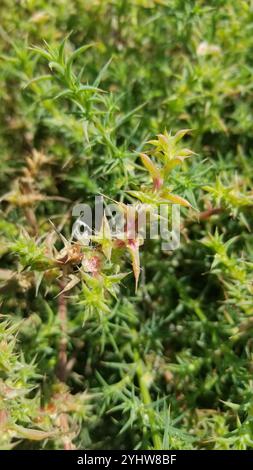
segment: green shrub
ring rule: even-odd
[[[1,307],[0,334],[0,448],[41,449],[171,449],[247,449],[253,447],[252,394],[252,216],[253,195],[252,136],[252,5],[250,1],[220,1],[98,0],[45,2],[28,0],[16,3],[3,0],[0,33],[1,88],[0,135],[1,148],[0,167],[0,285]],[[113,235],[105,217],[100,230],[92,231],[89,245],[73,239],[73,208],[78,202],[93,206],[97,195],[103,195],[106,206],[115,201],[125,223],[127,216],[135,227],[134,207],[141,211],[151,203],[150,223],[156,219],[155,207],[169,203],[179,204],[181,211],[181,242],[177,250],[161,250],[161,240],[132,236],[131,228],[124,226],[124,240]]]

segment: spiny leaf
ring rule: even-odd
[[[40,81],[44,81],[52,79],[52,75],[48,74],[44,74],[46,75],[42,75],[29,80],[29,81],[24,84],[22,88],[25,89],[31,85],[31,84],[36,83]]]
[[[135,287],[137,291],[139,277],[140,275],[140,262],[139,249],[139,245],[138,240],[128,240],[127,245],[127,247],[131,257],[133,270],[135,279]]]
[[[23,426],[15,424],[12,424],[12,429],[16,432],[17,436],[17,437],[21,437],[27,439],[38,441],[40,441],[45,439],[52,438],[56,436],[56,431],[45,431],[34,429],[26,428]]]
[[[160,171],[154,164],[150,158],[144,153],[140,153],[140,155],[142,162],[145,167],[149,172],[153,179],[162,180],[162,176]]]

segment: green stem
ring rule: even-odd
[[[147,412],[149,419],[150,426],[153,443],[155,450],[162,450],[162,441],[159,433],[156,428],[156,425],[154,411],[151,406],[152,405],[152,401],[147,383],[144,373],[143,362],[137,352],[135,352],[135,358],[137,365],[136,371],[140,389],[142,400],[144,404],[147,408]]]

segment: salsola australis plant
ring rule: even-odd
[[[72,405],[75,416],[79,413],[81,399],[77,393],[69,398],[68,389],[54,382],[66,382],[71,376],[76,363],[85,346],[82,330],[89,331],[90,339],[91,357],[109,353],[113,360],[105,362],[105,367],[115,369],[118,375],[112,383],[107,383],[102,373],[93,370],[98,382],[88,400],[102,402],[103,413],[108,408],[124,414],[126,418],[122,432],[140,422],[143,429],[141,439],[146,440],[149,434],[150,445],[159,450],[163,445],[163,432],[168,413],[163,402],[161,415],[159,401],[153,403],[149,390],[152,382],[152,375],[143,355],[143,346],[136,341],[139,334],[139,320],[130,303],[123,298],[119,285],[127,275],[128,257],[132,267],[137,292],[141,268],[140,263],[140,247],[145,240],[135,229],[138,214],[149,212],[151,219],[158,220],[160,215],[152,213],[158,205],[172,203],[186,207],[192,206],[187,200],[173,192],[173,184],[169,187],[170,171],[194,153],[179,144],[186,131],[179,131],[174,136],[166,132],[158,135],[158,140],[148,141],[146,153],[140,153],[140,159],[150,174],[153,184],[141,185],[139,190],[121,191],[121,198],[116,204],[123,221],[121,233],[113,233],[107,217],[103,214],[100,228],[87,238],[76,241],[73,235],[67,238],[62,234],[69,222],[68,208],[60,217],[58,228],[50,221],[39,219],[37,205],[46,200],[65,202],[63,197],[46,195],[39,189],[38,175],[53,163],[51,159],[36,151],[28,158],[22,172],[13,183],[12,189],[1,197],[10,211],[19,208],[26,221],[17,234],[16,240],[7,244],[6,250],[17,257],[18,273],[10,273],[6,283],[15,282],[25,290],[34,289],[36,297],[44,304],[48,335],[53,337],[54,346],[48,356],[44,352],[38,335],[37,342],[45,361],[50,363],[51,373],[54,377],[49,402],[39,412],[45,420],[35,415],[39,426],[51,426],[45,409],[57,414],[56,403],[66,401],[62,411],[59,403],[59,425],[63,422],[64,436],[57,429],[49,432],[23,428],[23,435],[29,439],[52,439],[57,443],[62,438],[65,448],[74,448],[71,439],[79,435],[69,416]],[[103,126],[108,104],[98,86],[101,76],[91,85],[82,85],[81,78],[74,73],[73,61],[89,47],[82,47],[68,56],[65,52],[65,39],[58,49],[31,48],[34,52],[45,58],[52,73],[34,78],[25,85],[30,86],[41,81],[51,81],[47,90],[51,95],[50,99],[64,99],[73,106],[72,112],[78,112],[78,118],[84,123],[88,149],[92,152],[92,146],[98,144],[108,146],[117,155],[117,147],[110,134],[115,134],[115,129],[109,131]],[[31,321],[35,329],[44,330],[44,321],[36,315],[32,321],[30,316],[20,327],[26,332]],[[128,153],[134,167],[141,171],[141,166],[137,162],[138,154]],[[130,203],[126,199],[128,195],[142,202]],[[49,297],[56,306],[56,315],[51,309]],[[39,400],[35,387],[35,397],[31,399],[31,403]],[[8,408],[3,410],[3,418],[8,415]],[[85,362],[79,359],[81,367],[85,367]],[[14,429],[22,429],[16,423]],[[81,380],[77,373],[77,383]],[[59,389],[54,395],[54,387]],[[66,208],[70,202],[66,199]],[[79,418],[86,418],[86,413]]]
[[[12,325],[5,320],[1,322],[0,338],[1,366],[0,394],[1,398],[0,423],[1,436],[0,441],[0,449],[10,449],[21,439],[26,439],[34,441],[43,441],[49,439],[53,439],[66,449],[72,449],[71,438],[76,432],[81,422],[85,420],[89,409],[87,405],[88,397],[85,393],[81,394],[71,395],[67,386],[60,383],[54,385],[51,392],[50,400],[46,403],[42,404],[43,402],[36,386],[36,381],[39,377],[33,362],[26,363],[22,355],[17,355],[15,350],[16,342],[16,335],[18,328],[18,324]]]
[[[8,1],[4,2],[0,44],[3,114],[1,110],[0,211],[0,449],[39,449],[247,449],[253,447],[252,394],[252,268],[251,213],[253,205],[250,125],[252,88],[250,53],[252,45],[249,2],[241,2],[240,16],[237,2],[223,2],[224,12],[199,2],[113,1],[86,2],[83,10],[78,0],[49,7],[41,0],[37,10],[32,2],[26,2],[9,17]]]

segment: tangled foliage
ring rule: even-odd
[[[94,0],[20,1],[2,0],[0,35],[1,88],[0,133],[0,311],[0,448],[37,449],[248,449],[253,447],[252,369],[253,365],[252,320],[252,179],[252,95],[253,5],[251,0],[184,1],[180,0]],[[131,208],[156,207],[168,203],[178,204],[181,210],[181,244],[175,251],[163,251],[159,239],[144,239],[131,233],[136,221]],[[130,217],[130,226],[124,226],[125,239],[113,236],[105,216],[99,231],[94,230],[87,245],[74,239],[72,210],[76,203],[94,204],[95,195],[102,195],[109,201],[116,201],[124,220]]]

